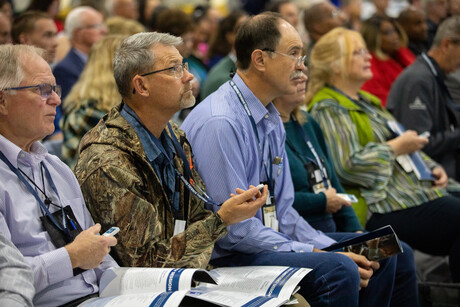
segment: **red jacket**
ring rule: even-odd
[[[386,106],[386,101],[392,84],[400,73],[408,66],[414,62],[415,56],[408,48],[404,47],[398,50],[394,57],[384,60],[378,59],[372,51],[371,54],[372,57],[371,62],[371,69],[373,74],[373,78],[365,82],[361,89],[368,92],[369,92],[381,99],[382,106]]]

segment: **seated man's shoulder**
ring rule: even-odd
[[[110,169],[125,169],[127,173],[135,169],[135,161],[146,160],[141,142],[134,130],[118,112],[112,110],[110,113],[103,117],[101,121],[82,138],[80,145],[80,156],[75,171],[76,175],[80,182],[83,181],[94,172],[98,170],[108,171]]]

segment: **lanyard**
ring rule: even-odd
[[[176,153],[179,155],[183,162],[184,166],[184,171],[185,175],[179,172],[170,158],[166,153],[163,147],[157,144],[158,141],[154,136],[153,141],[162,152],[165,156],[168,162],[173,168],[176,174],[190,192],[195,196],[205,203],[209,205],[221,205],[216,202],[205,192],[197,185],[194,185],[190,182],[194,182],[194,178],[190,169],[190,165],[178,141],[170,124],[168,122],[168,127],[171,135],[171,139],[175,148]],[[138,122],[144,130],[148,132],[148,130],[137,117],[133,114],[128,109],[123,107],[123,111],[125,112]],[[190,179],[190,181],[184,176],[186,176]],[[167,134],[164,136],[168,137]]]
[[[70,234],[66,223],[64,211],[61,205],[62,221],[62,227],[58,222],[51,213],[48,208],[43,202],[37,193],[17,168],[16,169],[0,150],[0,158],[17,176],[35,198],[38,202],[41,208],[46,214],[47,216],[59,230],[63,231],[66,235]],[[60,198],[55,185],[52,179],[48,169],[42,161],[41,165],[45,170],[46,178],[51,186],[52,189],[59,199]]]
[[[259,149],[263,160],[263,149],[260,140],[256,124],[248,105],[243,96],[241,92],[233,80],[230,80],[230,84],[236,94],[246,113],[249,118],[254,132],[258,141]],[[267,170],[267,162],[263,161],[264,168],[267,179],[267,184],[270,191],[270,195],[274,196],[275,194],[274,187],[275,183],[272,175],[272,171],[269,172],[268,169],[272,170],[273,162],[272,157],[272,153],[270,144],[268,144],[269,150],[269,166]]]
[[[315,159],[314,163],[319,167],[323,181],[324,187],[327,189],[329,186],[327,180],[327,174],[323,164],[321,160],[309,139],[305,131],[298,121],[297,120],[294,114],[291,114],[291,119],[293,122],[295,126],[302,136],[305,142],[312,153]],[[295,152],[300,156],[300,155],[295,149],[289,141],[288,144],[291,148]]]
[[[460,106],[456,105],[452,98],[452,97],[447,87],[441,77],[438,73],[434,65],[426,53],[422,53],[422,57],[429,67],[437,82],[439,86],[445,94],[446,94],[447,98],[448,105],[456,111],[460,111]]]

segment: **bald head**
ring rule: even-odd
[[[345,17],[343,13],[337,8],[332,4],[328,2],[322,2],[313,5],[306,9],[304,13],[304,25],[307,30],[312,41],[316,42],[322,36],[334,28],[342,26],[345,24]]]
[[[425,42],[427,38],[428,33],[428,29],[425,14],[421,10],[411,6],[401,11],[401,12],[397,20],[402,27],[406,33],[410,41],[415,42]]]

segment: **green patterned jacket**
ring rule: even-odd
[[[190,194],[188,205],[189,210],[186,231],[173,236],[174,219],[166,200],[166,194],[146,156],[140,140],[135,131],[120,114],[121,104],[111,110],[82,140],[80,146],[80,155],[75,171],[88,207],[95,221],[101,223],[103,232],[112,226],[120,227],[117,246],[113,248],[116,259],[121,266],[155,267],[207,268],[212,253],[215,241],[227,233],[225,225],[217,214],[205,209],[202,201]],[[192,161],[191,148],[183,133],[178,127],[174,126],[175,133],[188,159]],[[180,209],[184,212],[184,186],[181,181]],[[175,155],[174,162],[177,170],[183,170],[183,161]],[[191,169],[196,183],[205,189],[201,179],[196,171]]]

